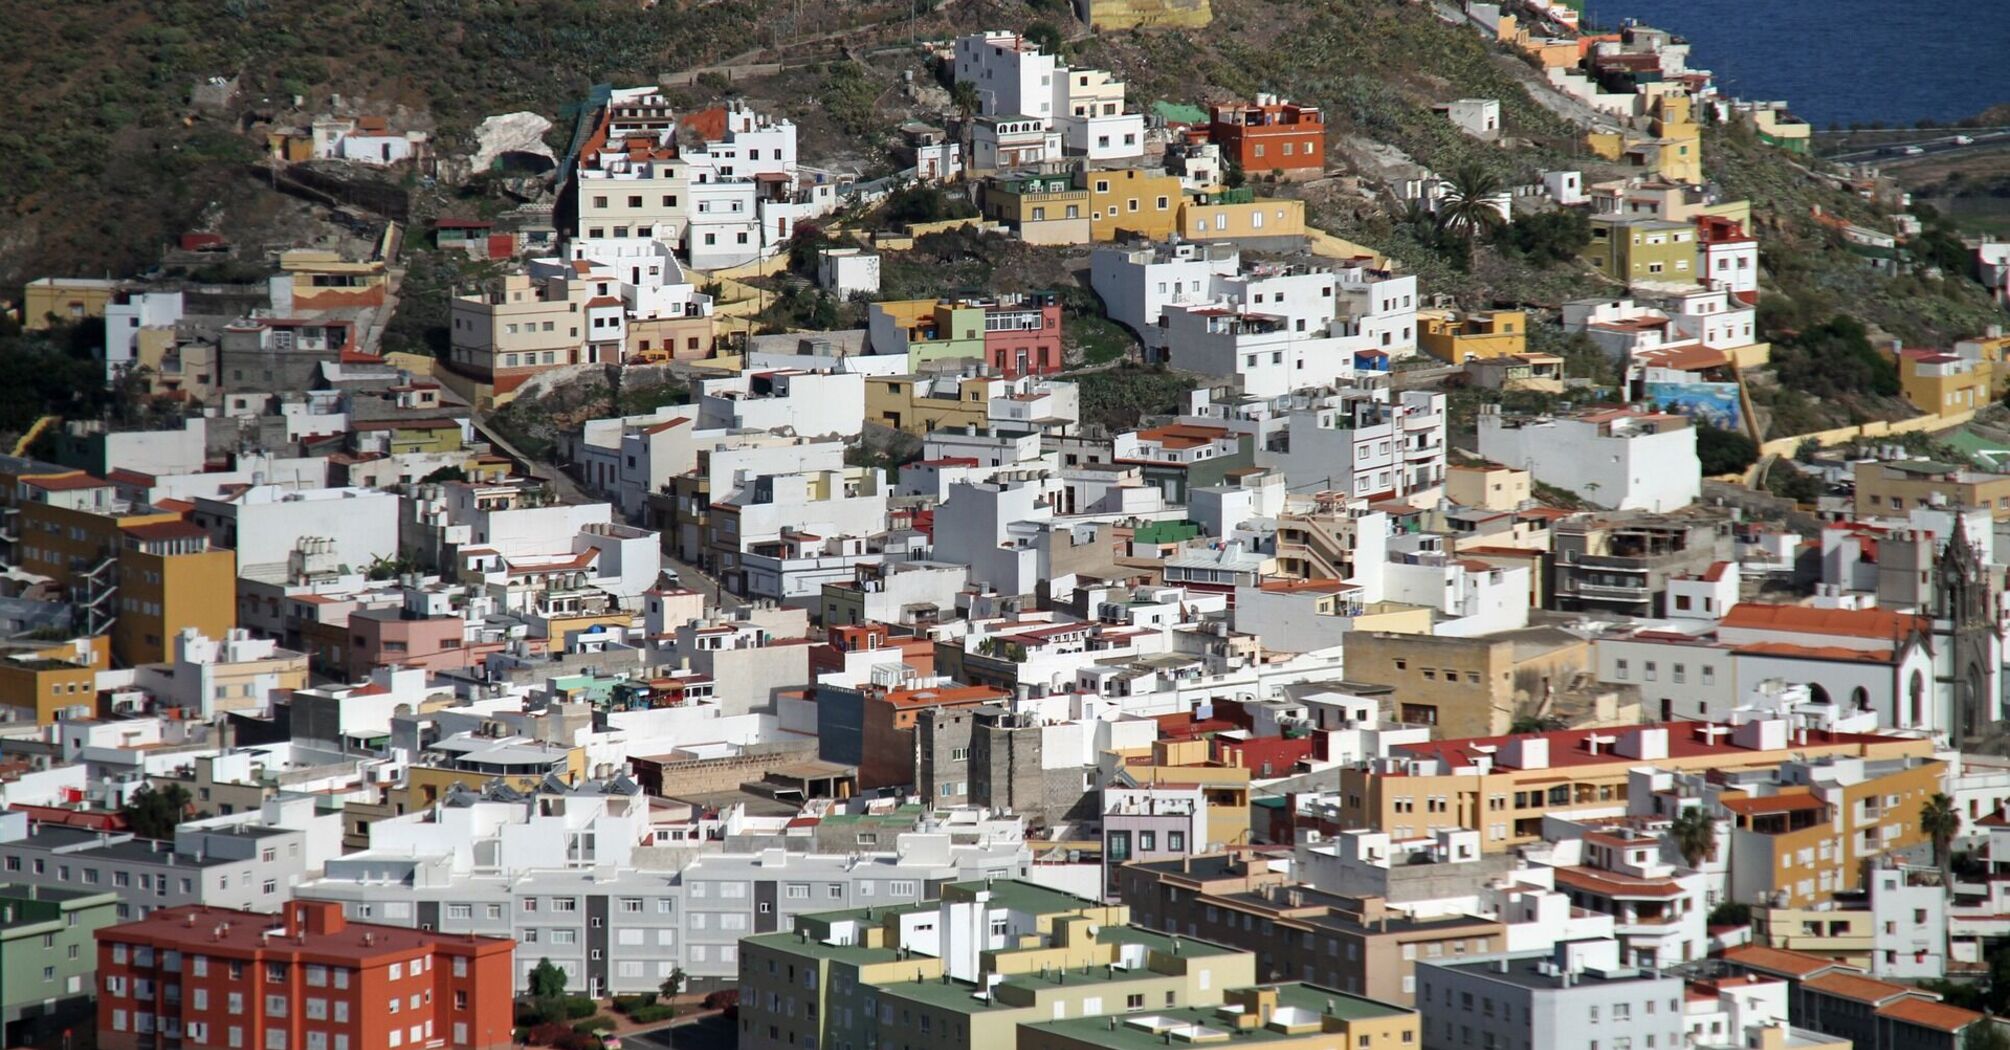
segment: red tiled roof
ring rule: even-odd
[[[177,520],[126,526],[122,528],[122,532],[141,540],[165,540],[198,538],[206,536],[206,531],[190,522]]]
[[[1720,804],[1732,812],[1747,816],[1802,811],[1819,811],[1826,805],[1813,795],[1796,793],[1779,795],[1720,799]]]
[[[1803,953],[1754,945],[1743,945],[1726,950],[1721,957],[1727,961],[1748,969],[1795,979],[1803,978],[1841,965],[1832,960]]]
[[[1561,867],[1554,869],[1554,876],[1559,888],[1572,888],[1610,897],[1650,897],[1672,899],[1682,897],[1685,891],[1671,879],[1643,879],[1619,873],[1580,867]]]
[[[1900,639],[1927,628],[1925,617],[1878,608],[1862,609],[1818,609],[1800,606],[1753,603],[1739,603],[1720,620],[1720,628],[1774,631],[1859,638]]]
[[[1983,1018],[1982,1014],[1947,1004],[1914,997],[1909,997],[1886,1005],[1877,1010],[1878,1016],[1951,1033],[1958,1032]]]
[[[1802,981],[1803,989],[1818,991],[1828,995],[1874,1005],[1883,1004],[1902,997],[1924,994],[1913,989],[1859,974],[1832,971]]]
[[[1765,642],[1728,646],[1732,651],[1743,654],[1819,660],[1834,662],[1893,663],[1898,652],[1893,649],[1862,650],[1839,646],[1806,646],[1782,642]]]
[[[1609,745],[1593,755],[1587,747],[1586,739],[1594,733],[1606,736],[1616,735],[1610,728],[1561,730],[1543,733],[1439,740],[1401,745],[1396,750],[1399,755],[1416,759],[1440,759],[1455,767],[1469,765],[1484,753],[1499,763],[1501,750],[1512,740],[1540,737],[1548,741],[1549,765],[1554,768],[1610,763],[1633,763],[1638,761],[1616,754]],[[1732,743],[1728,734],[1714,747],[1697,738],[1692,727],[1705,725],[1728,726],[1698,721],[1677,721],[1664,724],[1667,734],[1667,753],[1670,758],[1689,758],[1721,753],[1728,757],[1757,753]],[[1875,735],[1808,730],[1805,743],[1797,746],[1871,743],[1890,739]]]
[[[21,479],[21,483],[28,486],[49,491],[71,491],[110,486],[110,482],[81,472],[67,474],[36,476]]]

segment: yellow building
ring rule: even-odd
[[[1210,0],[1074,0],[1074,7],[1080,19],[1098,33],[1116,30],[1135,29],[1204,28],[1210,24],[1212,17]]]
[[[913,375],[867,376],[865,380],[865,417],[867,421],[920,436],[936,430],[988,425],[988,396],[992,383],[985,377],[948,374],[940,376]]]
[[[939,1050],[1086,1050],[1089,1045],[1158,1048],[1200,1023],[1223,1041],[1292,1050],[1413,1050],[1421,1043],[1418,1014],[1409,1008],[1293,983],[1258,985],[1258,955],[1191,937],[1175,937],[1131,925],[1128,908],[1098,904],[1029,883],[1003,880],[943,885],[939,902],[897,898],[846,910],[794,915],[795,930],[747,936],[739,944],[741,1002],[739,1045],[746,1050],[894,1046],[908,1040]]]
[[[1628,217],[1613,215],[1602,215],[1591,218],[1592,238],[1581,256],[1605,276],[1631,284],[1637,282],[1684,284],[1694,283],[1699,272],[1696,230],[1694,224],[1649,217]]]
[[[31,476],[21,479],[17,492],[16,557],[23,570],[47,577],[72,600],[88,601],[85,591],[95,583],[111,584],[106,574],[125,542],[122,530],[126,527],[180,521],[179,513],[122,501],[110,482],[78,471],[61,474]]]
[[[984,184],[980,199],[981,212],[987,219],[1005,224],[1027,243],[1050,245],[1086,244],[1091,238],[1089,190],[1075,186],[1072,174],[1031,174],[991,178]]]
[[[1863,734],[1812,733],[1805,741],[1767,735],[1779,723],[1749,723],[1735,728],[1708,723],[1673,722],[1608,730],[1585,729],[1479,738],[1447,739],[1399,747],[1392,757],[1412,763],[1408,772],[1395,776],[1364,767],[1341,769],[1334,817],[1344,829],[1367,828],[1406,838],[1430,836],[1438,830],[1480,829],[1483,853],[1503,853],[1540,840],[1544,816],[1624,811],[1632,769],[1645,765],[1672,772],[1771,772],[1793,759],[1918,759],[1931,765],[1932,741]],[[1903,806],[1892,809],[1890,820],[1904,820]],[[1915,825],[1919,806],[1915,802],[1910,811]],[[1768,848],[1764,842],[1754,841],[1754,851]]]
[[[1985,473],[1952,464],[1921,460],[1902,460],[1886,462],[1860,461],[1854,467],[1854,516],[1860,519],[1876,516],[1904,517],[1911,509],[1936,505],[1954,507],[1977,507],[1990,509],[1998,521],[2010,519],[2010,475]]]
[[[1525,312],[1518,310],[1497,310],[1462,314],[1449,310],[1419,310],[1417,343],[1422,350],[1448,363],[1461,364],[1469,360],[1505,357],[1523,353],[1526,348],[1527,322]]]
[[[111,626],[112,653],[121,666],[161,662],[172,657],[174,636],[185,628],[195,628],[209,638],[224,638],[236,625],[236,552],[210,547],[206,532],[196,525],[177,519],[124,527],[117,563],[116,617]]]
[[[1111,170],[1083,170],[1076,175],[1076,182],[1089,191],[1091,239],[1100,242],[1118,239],[1120,233],[1139,236],[1155,241],[1163,240],[1178,230],[1183,193],[1179,176],[1141,168]]]
[[[68,278],[42,278],[26,284],[21,308],[21,323],[27,330],[46,330],[53,323],[70,323],[104,316],[106,306],[111,302],[120,286],[119,282],[102,279]]]
[[[1874,915],[1868,908],[1836,909],[1825,902],[1820,908],[1758,907],[1751,910],[1752,943],[1770,948],[1808,953],[1867,970],[1871,968],[1875,937]]]
[[[1954,352],[1959,355],[1973,357],[1992,365],[1992,396],[2001,397],[2010,386],[2010,335],[1980,337],[1955,343]]]
[[[1916,407],[1927,413],[1945,415],[1986,408],[1992,403],[1996,369],[1993,363],[1985,359],[1965,357],[1934,350],[1904,350],[1897,353],[1896,364],[1903,396]]]
[[[1676,182],[1699,184],[1704,181],[1700,127],[1693,118],[1691,98],[1685,93],[1668,92],[1660,95],[1652,104],[1650,129],[1656,137],[1653,168],[1663,177]]]
[[[96,713],[96,672],[109,669],[109,645],[104,636],[82,638],[12,654],[0,660],[0,707],[16,708],[16,718],[31,718],[39,726],[53,725],[59,715],[80,708]]]
[[[372,257],[361,260],[346,259],[339,252],[323,249],[293,249],[280,254],[279,265],[284,281],[280,293],[290,299],[290,305],[274,302],[282,316],[299,316],[332,309],[381,306],[385,304],[389,278],[386,260],[395,254],[400,228],[393,223],[388,224]]]
[[[1419,1011],[1380,1001],[1291,981],[1236,989],[1226,993],[1224,1006],[1212,1009],[1194,1007],[1121,1018],[1118,1024],[1092,1017],[1022,1026],[1016,1050],[1163,1050],[1177,1032],[1180,1042],[1204,1042],[1208,1037],[1189,1038],[1188,1033],[1219,1032],[1222,1045],[1280,1050],[1397,1050],[1422,1044]]]
[[[1946,765],[1925,755],[1874,760],[1847,755],[1789,762],[1757,792],[1727,791],[1717,799],[1720,808],[1730,816],[1731,900],[1763,899],[1776,907],[1804,908],[1832,900],[1834,893],[1862,889],[1865,863],[1876,857],[1922,846],[1929,842],[1918,821],[1923,804],[1939,790]]]
[[[520,791],[535,792],[548,775],[573,784],[586,775],[585,748],[564,746],[523,737],[486,738],[464,735],[440,741],[407,770],[405,795],[407,811],[435,804],[456,784],[477,788],[494,780]]]
[[[1099,762],[1103,783],[1116,782],[1119,774],[1132,785],[1178,784],[1198,786],[1203,792],[1207,807],[1207,842],[1226,846],[1247,845],[1250,827],[1250,770],[1244,766],[1215,763],[1209,760],[1210,742],[1204,739],[1155,741],[1150,749],[1104,752]]]
[[[1461,506],[1500,511],[1516,511],[1532,497],[1532,476],[1529,471],[1488,463],[1474,465],[1454,464],[1447,467],[1445,486],[1447,499]]]
[[[1199,241],[1239,238],[1283,237],[1303,237],[1307,232],[1303,200],[1256,198],[1246,189],[1190,196],[1181,204],[1178,233],[1185,239]]]
[[[1348,675],[1353,679],[1396,687],[1398,721],[1430,725],[1446,736],[1481,736],[1508,732],[1516,714],[1541,702],[1549,693],[1551,684],[1558,686],[1595,667],[1591,643],[1557,628],[1535,627],[1470,638],[1357,630],[1347,636]]]

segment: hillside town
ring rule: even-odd
[[[341,221],[276,247],[192,228],[131,276],[46,273],[12,291],[17,336],[77,346],[83,394],[27,411],[0,466],[0,1046],[289,1050],[744,1047],[750,1050],[1075,1050],[1214,1044],[1309,1050],[2003,1050],[2010,1038],[2010,547],[2010,244],[1945,238],[1876,165],[1822,162],[1787,104],[1729,97],[1680,36],[1640,24],[1594,29],[1563,0],[1398,4],[1399,15],[1514,71],[1514,97],[1439,97],[1426,107],[1438,153],[1366,146],[1354,100],[1257,87],[1169,98],[1081,60],[1092,39],[1134,40],[1221,24],[1207,0],[1075,0],[1067,26],[979,25],[897,46],[920,74],[866,90],[898,160],[875,167],[721,73],[599,87],[572,112],[491,116],[469,156],[428,125],[356,97],[253,128],[264,170]],[[1855,281],[1959,282],[1998,317],[1928,346],[1841,313],[1779,320],[1786,240],[1813,229]],[[1761,154],[1832,206],[1743,197],[1715,173],[1718,148]]]

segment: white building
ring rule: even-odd
[[[1126,110],[1126,86],[1104,70],[1071,69],[1013,31],[991,31],[957,38],[952,58],[955,80],[975,85],[979,103],[972,158],[976,170],[994,170],[1060,159],[1063,153],[1086,158],[1090,163],[1126,161],[1144,153],[1144,117]]]
[[[1435,391],[1406,391],[1394,396],[1387,388],[1341,390],[1335,393],[1292,398],[1278,404],[1284,411],[1283,442],[1258,443],[1257,463],[1282,469],[1290,492],[1306,494],[1329,491],[1359,497],[1404,496],[1443,485],[1445,466],[1445,395]],[[1236,420],[1229,420],[1230,429],[1240,429]]]
[[[1449,1050],[1482,1045],[1484,1036],[1492,1036],[1500,1047],[1590,1050],[1591,1045],[1646,1047],[1649,1037],[1662,1047],[1685,1046],[1684,979],[1658,970],[1638,970],[1623,965],[1616,939],[1558,941],[1552,951],[1462,960],[1416,960],[1416,1003],[1431,1021],[1421,1026],[1424,1050]],[[1461,1041],[1460,1031],[1481,1033],[1482,1039]]]
[[[1487,406],[1479,418],[1479,451],[1483,457],[1506,466],[1529,470],[1537,481],[1572,492],[1595,505],[1606,508],[1669,511],[1694,503],[1701,493],[1701,467],[1696,451],[1696,433],[1685,416],[1647,413],[1631,409],[1608,409],[1566,417],[1512,418],[1501,415],[1496,406]]]
[[[1053,483],[1043,475],[1009,474],[988,482],[954,485],[936,512],[934,560],[969,565],[971,583],[1005,595],[1033,594],[1039,582],[1047,578],[1050,563],[1045,525],[1053,520]]]
[[[104,307],[105,343],[102,356],[107,384],[114,381],[119,375],[137,364],[141,329],[170,329],[182,319],[184,308],[183,295],[180,291],[166,292],[137,291],[118,294]]]
[[[1530,571],[1526,566],[1502,567],[1471,559],[1460,558],[1444,549],[1443,538],[1433,533],[1392,537],[1389,544],[1389,563],[1382,568],[1383,591],[1379,599],[1427,607],[1443,618],[1433,624],[1432,633],[1443,636],[1471,637],[1528,626]]]
[[[756,373],[748,372],[700,381],[697,389],[700,428],[786,430],[794,435],[855,437],[862,431],[864,419],[864,376],[853,372],[815,372],[787,369]]]
[[[818,253],[817,285],[841,300],[876,294],[880,288],[880,259],[878,253],[862,248],[831,248]]]
[[[1448,120],[1464,134],[1486,141],[1494,141],[1499,138],[1502,128],[1499,101],[1494,99],[1467,98],[1434,107],[1445,114]]]
[[[391,560],[399,554],[399,497],[393,493],[357,488],[291,490],[268,484],[255,486],[230,495],[196,498],[191,520],[208,532],[213,544],[237,551],[237,574],[249,577],[284,576],[295,552],[311,548],[338,563],[362,571],[378,559]]]

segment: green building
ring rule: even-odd
[[[1700,273],[1697,236],[1694,224],[1643,216],[1600,215],[1592,218],[1592,239],[1580,255],[1603,275],[1631,284],[1636,282],[1694,284]]]
[[[1084,1034],[1107,1033],[1144,1019],[1157,1025],[1135,1039],[1143,1047],[1192,1015],[1246,1035],[1262,1029],[1279,1036],[1276,1049],[1416,1050],[1417,1012],[1332,991],[1258,985],[1255,953],[1130,925],[1127,906],[1101,904],[1023,881],[945,883],[937,900],[796,916],[796,930],[747,937],[738,946],[741,998],[736,1045],[745,1050],[1018,1050],[1043,1037],[1059,1044],[1075,1031],[1045,1029],[1052,1022],[1086,1020]]]
[[[94,1029],[95,931],[118,923],[118,894],[0,883],[0,1045],[17,1046],[56,1038],[64,1028]]]

